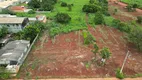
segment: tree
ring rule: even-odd
[[[66,7],[67,5],[67,3],[66,2],[62,2],[61,5],[62,7]]]
[[[45,11],[51,11],[55,8],[54,7],[51,3],[43,2],[41,6],[41,9]]]
[[[142,52],[142,28],[140,27],[137,27],[133,28],[133,30],[129,33],[128,37],[129,41],[135,44],[138,49]]]
[[[68,23],[71,19],[71,17],[66,13],[56,13],[58,14],[54,17],[56,17],[56,21],[60,23]]]
[[[8,31],[9,30],[5,27],[1,27],[3,28],[0,28],[0,38],[1,38],[7,35]]]
[[[28,4],[29,7],[34,9],[35,8],[40,8],[41,4],[40,6],[40,1],[38,0],[30,0],[30,2]]]
[[[91,4],[87,5],[84,5],[82,9],[83,12],[91,13],[95,13],[100,10],[101,10],[101,7],[97,5]]]
[[[102,60],[102,65],[104,65],[106,61],[106,59],[109,59],[111,55],[111,51],[110,53],[109,48],[104,47],[100,52],[101,58],[102,56],[101,62]]]
[[[94,21],[96,25],[100,24],[104,24],[105,23],[104,18],[101,12],[96,12],[98,13],[95,13]]]
[[[30,25],[26,27],[23,31],[23,38],[27,40],[30,40],[32,42],[36,36],[40,31],[36,26],[34,26]]]

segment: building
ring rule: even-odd
[[[11,6],[9,9],[14,12],[28,12],[33,9],[28,9],[23,6]]]
[[[21,66],[28,54],[28,50],[30,46],[30,41],[22,40],[14,40],[16,41],[11,41],[5,45],[1,50],[0,48],[0,64],[1,66],[5,66],[7,70],[8,70],[13,73],[17,73],[19,69],[20,65]]]
[[[0,49],[5,46],[8,42],[13,41],[13,39],[11,38],[8,38],[4,39],[0,39]]]
[[[7,27],[9,32],[14,33],[16,33],[23,30],[28,24],[29,23],[29,19],[24,17],[0,17],[0,28],[5,27]]]
[[[10,10],[14,12],[24,12],[25,9],[27,9],[23,6],[14,6],[10,7]]]
[[[47,20],[45,15],[37,15],[36,17],[30,18],[29,19],[30,22],[39,21],[45,23],[46,23]]]
[[[19,3],[19,0],[1,0],[0,3],[0,8],[3,9],[1,8],[6,8],[11,5],[15,5]]]
[[[4,14],[0,14],[0,17],[18,17],[16,15]]]

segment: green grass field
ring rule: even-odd
[[[66,25],[74,26],[72,25],[76,26],[74,25],[78,26],[76,25],[81,25],[85,26],[85,22],[84,17],[85,19],[85,13],[82,12],[82,8],[84,4],[87,4],[89,0],[62,0],[58,1],[58,2],[55,6],[55,10],[54,8],[53,12],[46,14],[47,17],[49,17],[53,18],[58,12],[63,13],[68,13],[71,17],[72,19],[70,23]],[[68,7],[62,7],[60,6],[61,2],[62,1],[67,2],[69,4],[73,4],[72,9],[72,11],[68,11]]]
[[[120,0],[123,2],[130,4],[135,4],[135,3],[139,5],[139,8],[142,8],[142,0]]]
[[[65,27],[64,28],[66,27],[71,27],[69,29],[77,27],[76,28],[78,31],[79,27],[81,29],[85,27],[87,28],[85,21],[85,14],[86,13],[82,12],[82,8],[84,4],[88,4],[89,0],[59,0],[55,6],[54,10],[50,13],[47,13],[46,16],[50,18],[55,18],[55,15],[58,13],[65,13],[69,14],[69,17],[70,15],[72,19],[71,20],[68,24],[61,24],[54,21],[52,22],[53,26],[53,28],[56,27],[54,28],[59,27],[63,27],[61,28]],[[72,9],[72,11],[70,11],[69,12],[68,7],[61,7],[61,5],[60,5],[62,1],[67,3],[68,4],[73,4]],[[65,28],[67,29],[69,28]]]

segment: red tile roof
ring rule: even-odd
[[[20,6],[13,6],[9,9],[14,10],[21,10],[21,11],[25,10],[25,8]]]

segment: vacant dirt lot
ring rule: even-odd
[[[93,49],[93,45],[91,45],[87,46],[83,44],[82,31],[77,31],[66,34],[61,34],[55,37],[55,39],[50,39],[47,34],[48,33],[44,33],[42,37],[37,42],[34,48],[29,55],[23,66],[20,71],[19,75],[19,78],[23,78],[27,77],[34,78],[51,78],[78,77],[115,77],[115,71],[117,68],[121,68],[124,59],[128,50],[131,52],[128,58],[125,66],[123,72],[128,75],[133,75],[138,73],[142,73],[142,53],[138,52],[134,45],[127,42],[124,33],[121,32],[116,29],[109,27],[100,25],[95,28],[91,27],[88,23],[88,31],[95,37],[97,41],[96,42],[100,49],[104,47],[108,47],[112,53],[112,55],[110,59],[108,59],[105,66],[100,66],[96,63],[100,61],[100,59],[101,59],[98,52],[97,57],[98,61],[96,62],[91,61],[93,60],[95,56],[91,51]],[[132,12],[128,13],[124,8],[125,5],[121,5],[115,4],[113,1],[108,3],[110,4],[109,10],[110,12],[114,9],[110,7],[112,6],[116,6],[121,11],[112,17],[114,17],[121,20],[122,21],[126,21],[136,19],[136,16],[141,15],[142,13],[138,11],[136,12]],[[86,15],[86,23],[88,21],[88,17]]]
[[[37,42],[34,49],[32,50],[22,68],[19,74],[21,78],[29,76],[35,78],[38,76],[43,78],[52,77],[110,77],[115,76],[115,70],[119,67],[121,67],[123,61],[126,54],[129,49],[131,52],[128,59],[125,67],[124,68],[124,73],[128,75],[131,75],[142,72],[142,57],[133,45],[128,47],[128,45],[125,40],[123,36],[122,38],[123,33],[113,28],[99,26],[95,29],[89,26],[88,28],[91,33],[95,36],[97,40],[97,44],[98,44],[100,49],[105,46],[110,48],[110,50],[112,53],[112,57],[107,61],[105,66],[101,67],[102,66],[98,66],[96,62],[92,62],[92,60],[95,56],[94,55],[91,51],[92,49],[92,45],[88,46],[83,45],[83,40],[81,35],[81,31],[72,32],[68,34],[63,34],[59,35],[53,40],[49,39],[45,33],[42,38],[38,41]],[[98,60],[100,59],[99,55],[97,56]]]

